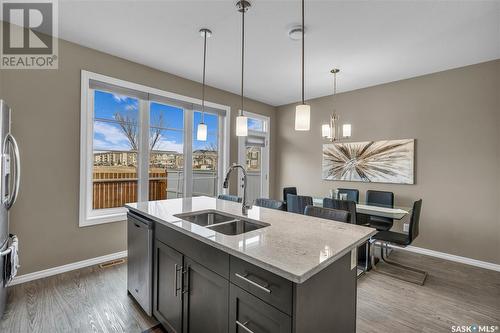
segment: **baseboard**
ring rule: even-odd
[[[478,260],[466,257],[459,256],[437,251],[427,249],[413,246],[401,247],[394,247],[398,249],[407,251],[426,255],[443,259],[456,262],[487,269],[496,271],[500,272],[500,265],[488,262]]]
[[[96,265],[101,263],[110,261],[122,258],[127,257],[127,251],[123,251],[114,253],[81,261],[76,262],[43,270],[22,275],[14,277],[12,281],[9,284],[9,286],[15,285],[47,277],[66,272],[90,266]]]

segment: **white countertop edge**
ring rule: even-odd
[[[364,237],[357,242],[352,244],[342,251],[320,263],[317,266],[301,275],[294,274],[277,267],[264,262],[246,254],[228,247],[178,226],[172,223],[167,222],[155,216],[149,214],[141,210],[126,204],[125,206],[129,209],[141,215],[143,215],[165,226],[173,229],[202,242],[206,244],[214,247],[236,257],[259,267],[267,270],[295,283],[301,284],[352,250],[363,244],[371,237],[377,233],[375,229],[368,235]]]

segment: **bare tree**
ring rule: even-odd
[[[163,114],[160,113],[158,117],[155,121],[150,131],[150,150],[153,150],[158,144],[161,138],[161,134],[162,130],[161,127],[163,127]]]
[[[117,121],[123,134],[126,136],[129,142],[131,149],[137,151],[138,149],[138,134],[137,132],[138,128],[137,124],[137,120],[129,114],[124,115],[118,112],[117,111],[114,115],[115,120]],[[150,150],[153,150],[158,144],[161,138],[161,134],[163,125],[163,115],[159,113],[159,115],[152,125],[149,135],[149,144]]]
[[[136,151],[138,150],[137,139],[137,121],[132,117],[129,114],[123,115],[118,112],[117,111],[114,115],[115,120],[117,121],[123,133],[127,138],[129,142],[131,149]]]

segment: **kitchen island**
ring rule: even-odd
[[[194,197],[127,204],[129,221],[142,220],[154,223],[153,266],[153,314],[169,332],[247,332],[305,333],[310,332],[355,332],[356,322],[356,248],[368,240],[376,231],[370,228],[253,206],[248,212],[248,216],[242,216],[241,204],[205,197]]]

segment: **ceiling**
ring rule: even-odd
[[[330,1],[306,0],[306,99],[327,95],[332,93],[331,67],[341,68],[338,78],[338,92],[347,91],[500,58],[500,1]],[[241,15],[236,11],[233,0],[203,1],[88,1],[59,0],[59,29],[61,38],[192,80],[201,81],[203,39],[197,31],[202,27],[209,27],[214,35],[208,40],[207,83],[212,86],[239,94],[240,80]],[[300,41],[293,41],[288,36],[288,29],[300,22],[300,1],[271,0],[251,0],[252,6],[246,16],[246,33],[245,96],[273,105],[282,105],[300,100]]]

